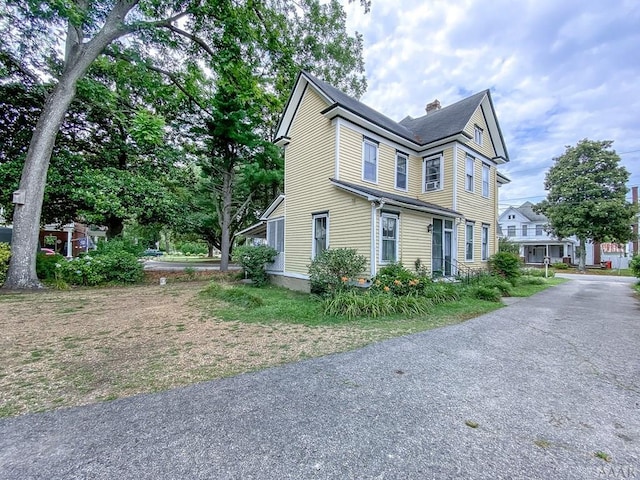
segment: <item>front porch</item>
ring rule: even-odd
[[[575,249],[573,243],[563,242],[548,242],[550,243],[524,244],[520,244],[520,256],[524,264],[535,265],[544,265],[545,258],[549,258],[549,263],[565,263],[570,264],[574,263]]]

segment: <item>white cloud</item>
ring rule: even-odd
[[[373,0],[371,12],[365,15],[359,3],[344,0],[349,28],[364,35],[366,71],[370,89],[361,100],[398,121],[407,115],[423,115],[425,104],[437,98],[445,105],[490,87],[511,160],[504,170],[513,180],[501,189],[501,199],[516,204],[530,196],[535,202],[544,196],[544,171],[564,149],[582,139],[611,140],[631,175],[630,184],[640,184],[640,137],[638,129],[640,63],[637,59],[640,48],[640,3],[635,0],[613,0],[606,2],[591,0],[521,0],[494,0],[489,3],[478,0],[442,1],[404,0],[400,2]]]

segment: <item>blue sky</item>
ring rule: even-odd
[[[359,2],[344,1],[348,30],[363,33],[368,90],[360,100],[395,120],[423,115],[425,105],[437,98],[444,107],[483,89],[490,89],[511,161],[500,169],[513,181],[500,189],[500,208],[528,201],[537,202],[545,198],[544,175],[554,158],[562,154],[566,145],[575,145],[580,139],[611,140],[631,176],[628,187],[640,184],[640,2],[636,0],[493,0],[489,2],[477,0],[373,0],[370,13],[364,14]]]

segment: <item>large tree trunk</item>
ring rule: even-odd
[[[230,248],[230,227],[231,223],[232,193],[232,173],[228,172],[223,172],[222,199],[222,206],[220,214],[221,240],[221,254],[220,271],[228,271]]]
[[[56,137],[67,110],[75,95],[78,80],[82,78],[91,64],[112,41],[126,33],[122,23],[128,11],[138,2],[134,0],[122,1],[116,3],[107,18],[103,27],[90,42],[83,43],[83,34],[79,28],[69,25],[67,33],[65,61],[65,68],[57,84],[46,101],[31,139],[22,173],[19,189],[24,192],[25,204],[17,204],[14,211],[13,222],[12,254],[9,268],[3,289],[37,289],[43,287],[36,275],[36,257],[41,213],[48,168]]]
[[[579,238],[578,256],[579,256],[578,270],[584,273],[586,270],[586,239],[584,238]]]

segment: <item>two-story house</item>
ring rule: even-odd
[[[545,229],[548,223],[548,218],[541,214],[535,213],[532,202],[526,202],[518,207],[509,207],[499,216],[499,234],[514,243],[519,244],[519,255],[526,264],[543,264],[545,257],[549,257],[551,263],[564,262],[574,263],[576,249],[578,242],[575,238],[559,239],[550,235]]]
[[[485,266],[488,259],[497,249],[498,206],[497,187],[508,180],[497,172],[497,167],[509,160],[489,89],[442,108],[437,100],[427,106],[427,115],[396,122],[304,71],[298,77],[278,127],[276,144],[284,148],[285,161],[284,194],[278,197],[262,216],[266,226],[267,242],[281,252],[270,268],[275,283],[298,289],[308,289],[308,265],[316,255],[328,248],[353,248],[367,258],[366,276],[372,277],[386,264],[399,262],[412,269],[418,259],[435,275],[454,275],[462,266],[476,268]]]

